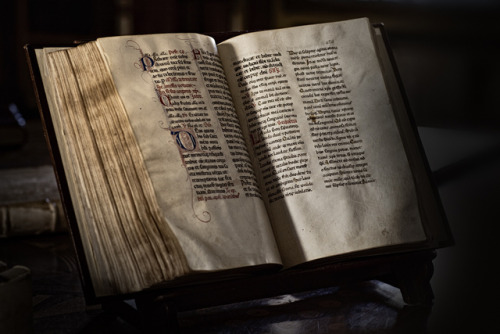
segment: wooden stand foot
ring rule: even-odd
[[[436,255],[435,252],[425,252],[427,253],[415,254],[415,258],[410,258],[411,261],[399,261],[392,264],[392,273],[386,282],[399,288],[401,292],[403,299],[407,304],[411,305],[432,306],[434,298],[434,296],[430,282],[434,269],[432,262]]]
[[[160,295],[159,297],[149,298],[140,298],[136,299],[137,308],[141,317],[142,328],[149,333],[168,333],[170,334],[179,333],[179,328],[177,316],[177,310],[174,303],[170,302]]]

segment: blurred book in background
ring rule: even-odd
[[[0,169],[0,237],[4,237],[24,235],[35,235],[43,233],[50,233],[66,231],[66,225],[55,178],[52,166],[47,165],[43,166],[6,169]]]

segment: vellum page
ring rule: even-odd
[[[248,34],[220,43],[219,49],[241,120],[243,132],[251,148],[250,152],[268,209],[284,264],[293,265],[306,261],[370,248],[414,242],[424,240],[425,236],[420,220],[412,176],[397,128],[372,41],[370,22],[366,18],[336,23],[315,25]]]
[[[69,140],[62,118],[63,112],[60,110],[55,91],[53,82],[53,76],[48,66],[48,55],[53,52],[64,50],[69,48],[45,48],[36,50],[37,59],[50,113],[51,118],[58,144],[58,147],[63,164],[68,187],[71,194],[71,198],[77,221],[81,222],[86,221],[85,212],[82,203],[81,195],[78,189],[78,178],[75,174],[73,166],[72,151],[68,144]],[[85,256],[90,259],[95,259],[93,247],[88,246],[93,240],[83,240]],[[89,266],[90,273],[95,273],[99,272],[98,266],[94,261],[90,261]],[[85,224],[80,224],[79,227],[82,230],[81,235],[87,235],[90,233]],[[96,291],[100,288],[95,286]]]
[[[271,263],[281,263],[265,208],[258,189],[232,103],[214,42],[211,38],[194,34],[169,34],[102,38],[98,43],[107,61],[137,139],[161,209],[173,232],[178,239],[191,269],[195,271],[216,270]]]
[[[109,272],[106,261],[102,261],[98,256],[106,253],[105,249],[101,248],[101,244],[96,242],[90,235],[94,234],[94,229],[88,227],[88,218],[86,214],[89,210],[84,207],[84,201],[81,189],[78,185],[81,178],[77,175],[74,158],[73,158],[75,149],[70,145],[71,141],[68,135],[64,121],[64,114],[66,111],[60,107],[55,88],[55,79],[48,65],[48,56],[53,52],[63,50],[68,48],[45,48],[36,50],[36,54],[46,95],[53,127],[54,127],[59,149],[60,155],[63,162],[64,172],[71,195],[72,203],[82,238],[82,241],[85,257],[90,260],[88,264],[90,275],[97,281],[93,281],[93,287],[97,295],[103,295],[117,293],[116,288],[113,284],[109,284],[109,279],[101,279],[102,272]],[[131,284],[136,288],[136,284]],[[128,287],[124,290],[129,291]],[[95,256],[97,252],[99,255]]]

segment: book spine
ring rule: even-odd
[[[52,233],[66,231],[66,226],[63,211],[59,201],[49,201],[45,201],[4,205],[0,206],[0,238],[24,235],[37,235],[43,233]]]

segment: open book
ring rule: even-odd
[[[96,297],[135,292],[202,273],[221,273],[273,267],[289,267],[358,255],[366,255],[441,246],[449,236],[397,79],[380,28],[373,27],[366,18],[346,21],[243,34],[217,44],[211,36],[188,33],[110,37],[68,48],[39,48],[36,54],[58,146],[84,252],[83,265],[87,267]]]

